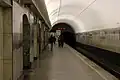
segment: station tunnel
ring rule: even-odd
[[[75,47],[76,40],[75,33],[75,32],[71,25],[64,23],[59,23],[55,25],[54,25],[52,29],[51,28],[51,32],[56,32],[56,30],[62,29],[64,30],[61,30],[61,35],[63,35],[64,36],[64,40],[66,44],[70,45],[71,47]]]

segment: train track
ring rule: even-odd
[[[120,79],[120,63],[119,65],[120,61],[120,56],[118,53],[116,56],[116,53],[107,51],[106,50],[102,50],[98,48],[93,47],[86,45],[78,43],[77,43],[76,47],[73,48],[76,49],[76,50],[84,55],[93,61],[106,70],[115,76]]]

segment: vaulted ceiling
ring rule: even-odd
[[[120,0],[45,0],[45,1],[47,8],[50,20],[52,25],[54,25],[58,23],[66,23],[72,26],[73,28],[76,32],[76,33],[80,32],[96,30],[109,28],[113,28],[120,27],[120,8],[119,10],[120,6]]]

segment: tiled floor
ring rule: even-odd
[[[45,51],[41,57],[41,60],[36,62],[36,68],[32,70],[32,72],[25,78],[22,80],[107,80],[107,79],[102,77],[95,71],[87,65],[73,53],[74,52],[70,50],[66,44],[64,47],[65,48],[58,48],[56,45],[54,48],[53,52],[52,52],[48,50]]]

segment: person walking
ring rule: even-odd
[[[59,35],[58,40],[58,46],[60,47],[61,46],[60,37]]]
[[[49,43],[51,44],[51,52],[53,49],[54,37],[51,35],[49,39]]]
[[[54,42],[55,45],[56,40],[55,36],[53,36]]]

